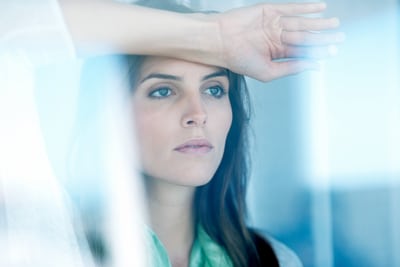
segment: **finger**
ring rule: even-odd
[[[317,31],[333,29],[339,26],[340,22],[337,18],[315,18],[295,17],[281,17],[280,22],[282,28],[287,31]]]
[[[282,31],[281,36],[281,42],[284,44],[298,46],[305,46],[322,45],[326,45],[340,43],[344,41],[344,34],[340,32],[329,33],[329,32],[322,33],[314,32],[306,32],[308,31],[298,32]]]
[[[286,46],[285,48],[284,57],[287,58],[300,58],[319,59],[323,59],[328,58],[333,56],[337,56],[338,50],[337,46],[333,45],[328,45],[326,46]]]
[[[320,13],[326,9],[326,3],[320,2],[316,2],[314,3],[300,3],[284,4],[280,4],[272,5],[276,8],[277,12],[281,14],[281,15],[288,16],[304,14]]]
[[[307,60],[289,60],[291,61],[286,61],[272,62],[270,68],[270,69],[274,71],[269,75],[269,80],[280,78],[288,75],[292,75],[300,73],[306,71],[315,70],[319,70],[320,66],[318,62],[317,61]]]

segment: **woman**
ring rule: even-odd
[[[149,256],[152,266],[221,266],[278,266],[278,260],[270,244],[254,232],[247,228],[245,222],[245,194],[248,175],[247,140],[247,130],[250,117],[250,105],[244,77],[221,67],[213,66],[161,56],[126,56],[125,60],[129,70],[127,74],[131,96],[138,156],[140,161],[139,168],[145,187],[145,206],[149,215],[149,225],[142,230],[147,233]],[[103,82],[100,78],[112,73],[106,67],[99,73],[99,66],[110,59],[100,58],[85,67],[83,75],[83,87],[94,86],[97,91]],[[290,252],[284,249],[283,256],[296,263],[298,258],[291,258]],[[97,83],[93,85],[87,77],[95,77]]]
[[[226,67],[261,80],[269,80],[280,76],[298,72],[316,66],[303,61],[283,62],[274,62],[275,59],[303,57],[309,49],[293,49],[311,40],[313,44],[328,43],[337,39],[317,40],[305,32],[306,38],[299,38],[298,31],[330,28],[337,24],[336,20],[316,20],[315,25],[304,19],[290,18],[294,14],[322,11],[325,6],[321,4],[287,5],[261,5],[228,12],[221,15],[203,16],[182,16],[109,1],[81,1],[63,0],[59,1],[63,17],[61,18],[56,0],[43,0],[31,6],[26,0],[15,4],[4,0],[0,5],[0,12],[6,15],[0,34],[3,38],[0,63],[3,69],[11,71],[16,75],[1,77],[1,81],[5,80],[3,88],[16,90],[24,88],[31,92],[37,84],[35,79],[30,79],[29,83],[19,77],[35,77],[36,70],[44,66],[61,64],[66,59],[75,59],[72,48],[72,43],[79,52],[92,54],[105,53],[146,54],[159,54],[178,57],[183,59]],[[17,165],[29,166],[35,154],[20,153],[26,155],[26,165],[20,158]],[[9,143],[21,145],[21,140],[30,139],[17,135]],[[201,36],[200,42],[193,42],[193,36]],[[34,176],[35,168],[32,172],[26,168],[29,174],[25,177]],[[16,127],[16,132],[24,132],[31,136],[31,131],[22,131]],[[63,18],[71,35],[66,34]],[[150,28],[141,25],[153,21]],[[48,258],[36,255],[44,261],[48,262]],[[268,22],[279,22],[279,28],[274,24]],[[8,102],[7,94],[5,94],[4,103]],[[10,158],[4,151],[5,158]],[[253,35],[246,36],[247,31]],[[236,50],[238,44],[242,49]],[[15,107],[11,104],[4,107]],[[248,31],[249,27],[255,31]],[[17,101],[21,106],[25,104]],[[51,78],[51,75],[42,75]],[[267,22],[264,26],[261,22]],[[52,81],[47,77],[46,81]]]
[[[247,227],[245,223],[246,206],[245,195],[248,176],[247,131],[250,115],[250,106],[244,77],[216,64],[208,65],[193,60],[187,61],[179,58],[153,55],[125,56],[129,67],[129,86],[132,91],[132,101],[139,156],[141,163],[140,168],[146,189],[146,204],[150,219],[148,233],[149,245],[153,266],[276,266],[283,260],[279,258],[269,242]],[[169,1],[142,1],[135,4],[149,7],[184,13],[193,13],[189,8],[177,5]],[[298,259],[283,248],[283,258],[288,257],[293,266],[299,266]]]
[[[169,266],[169,260],[173,266],[278,266],[278,261],[269,243],[247,228],[245,222],[245,196],[248,173],[247,154],[247,131],[250,107],[244,77],[223,68],[165,57],[151,56],[130,56],[128,59],[130,83],[131,88],[139,156],[141,160],[141,169],[146,187],[146,201],[149,214],[152,239],[160,240],[160,246],[157,240],[152,246],[154,266]],[[182,12],[192,12],[187,8],[164,1],[161,6],[165,9]],[[157,1],[146,1],[141,4],[155,8],[160,7],[161,3]]]
[[[246,84],[243,77],[222,68],[170,58],[149,56],[129,59],[133,70],[131,74],[132,98],[141,166],[146,188],[146,197],[153,239],[161,239],[162,247],[155,241],[152,248],[155,266],[169,266],[165,259],[163,245],[173,266],[277,266],[277,260],[269,244],[263,241],[245,226],[245,194],[247,179],[247,128],[249,120],[249,107]],[[258,251],[262,245],[264,250]]]

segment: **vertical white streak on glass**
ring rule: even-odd
[[[389,166],[389,170],[391,181],[391,192],[390,196],[391,210],[391,231],[392,243],[390,247],[392,248],[393,261],[392,266],[400,266],[400,227],[399,229],[400,221],[400,153],[400,79],[399,75],[400,71],[400,24],[399,26],[400,18],[400,3],[397,3],[397,9],[394,2],[391,16],[392,20],[390,22],[394,30],[393,34],[395,35],[394,39],[395,43],[391,52],[393,59],[393,69],[390,77],[391,81],[390,88],[390,99],[392,99],[389,117],[389,142],[388,144],[390,153],[389,158],[390,162]]]
[[[142,181],[135,172],[137,160],[133,152],[134,146],[134,136],[131,126],[132,121],[131,118],[132,109],[129,104],[129,96],[125,93],[130,90],[124,90],[117,85],[120,84],[119,74],[115,74],[116,79],[110,83],[110,90],[107,90],[107,101],[103,110],[103,130],[105,146],[104,156],[106,166],[107,204],[108,219],[107,226],[107,237],[110,242],[111,256],[111,267],[118,267],[146,266],[144,254],[146,255],[144,248],[145,241],[142,236],[145,219],[142,206],[143,200],[140,181]]]
[[[5,229],[1,229],[0,249],[1,253],[0,266],[39,266],[43,267],[58,266],[62,267],[73,266],[92,266],[89,262],[85,262],[82,252],[86,255],[87,251],[81,251],[72,222],[71,215],[62,187],[54,174],[45,149],[45,144],[40,127],[34,95],[34,68],[24,53],[9,53],[0,50],[0,175],[1,193],[0,198],[3,202],[3,212],[5,216]]]
[[[311,152],[311,177],[312,196],[313,232],[315,255],[315,266],[333,267],[332,223],[331,212],[330,185],[329,152],[328,118],[327,111],[327,101],[326,97],[327,89],[325,82],[324,65],[321,65],[321,71],[312,75],[311,74],[309,102],[310,100],[311,132],[310,138]]]

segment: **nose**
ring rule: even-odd
[[[204,107],[200,97],[192,97],[191,100],[187,99],[185,105],[186,106],[185,111],[183,114],[181,123],[183,127],[204,127],[207,121],[207,113]]]

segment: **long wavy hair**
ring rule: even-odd
[[[226,140],[225,149],[221,162],[210,182],[196,189],[193,207],[194,216],[196,225],[200,224],[211,238],[226,250],[235,267],[254,266],[262,266],[267,258],[268,266],[279,266],[271,246],[267,243],[263,250],[264,255],[259,255],[254,238],[255,233],[248,228],[245,221],[246,215],[246,192],[249,174],[249,148],[248,135],[251,107],[247,86],[244,76],[235,73],[228,70],[229,90],[229,95],[232,111],[232,123]],[[195,13],[190,8],[175,3],[169,0],[142,0],[134,4],[148,7],[183,13]],[[129,68],[129,79],[131,88],[134,88],[137,81],[137,73],[146,56],[126,56]]]

